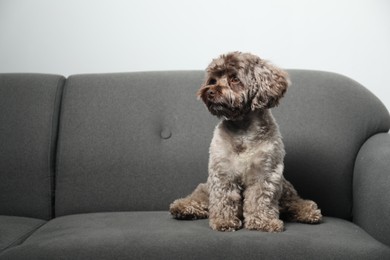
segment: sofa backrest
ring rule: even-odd
[[[52,188],[54,172],[54,161],[55,147],[57,135],[58,115],[62,89],[65,80],[63,76],[36,74],[0,74],[0,215],[10,215],[30,217],[44,219],[50,219],[52,215]]]
[[[145,72],[70,76],[66,83],[63,97],[57,159],[56,192],[56,215],[102,211],[153,210],[167,210],[170,202],[191,192],[199,182],[205,182],[207,177],[208,147],[218,119],[210,115],[202,103],[196,99],[195,94],[205,77],[202,71],[166,72]],[[375,133],[389,131],[389,113],[378,99],[356,82],[338,74],[313,71],[289,70],[292,84],[280,106],[273,111],[281,129],[287,151],[285,176],[292,182],[303,197],[316,200],[326,215],[351,219],[353,166],[357,152],[366,139]]]
[[[187,194],[200,182],[204,182],[207,177],[208,147],[216,121],[196,98],[196,93],[204,78],[202,71],[189,71],[185,72],[150,72],[84,75],[70,76],[65,85],[60,128],[56,185],[56,216],[74,213],[101,211],[150,210],[167,210],[170,201]]]
[[[319,205],[325,215],[338,217],[350,220],[352,213],[352,184],[354,164],[358,152],[364,142],[373,135],[380,132],[388,132],[390,125],[389,113],[381,102],[370,92],[357,82],[339,74],[326,72],[302,70],[289,70],[292,84],[280,106],[273,111],[280,128],[286,148],[285,169],[285,175],[294,185],[298,191],[303,197],[315,200]]]

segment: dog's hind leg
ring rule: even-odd
[[[295,189],[292,184],[283,178],[283,188],[282,195],[279,201],[279,205],[280,209],[281,217],[288,221],[305,223],[314,224],[322,222],[322,215],[320,210],[315,202],[310,200],[305,200],[300,197]]]
[[[184,198],[178,199],[171,203],[169,210],[172,216],[177,219],[184,219],[188,220],[193,219],[203,219],[208,217],[209,194],[208,189],[206,183],[200,183],[197,187],[191,194]]]

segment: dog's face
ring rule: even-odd
[[[286,72],[270,64],[256,56],[248,53],[233,52],[221,56],[210,63],[206,70],[206,80],[198,92],[198,97],[200,97],[212,114],[228,120],[238,120],[242,118],[251,111],[259,109],[267,109],[272,107],[278,105],[280,97],[282,98],[289,84],[288,76]]]

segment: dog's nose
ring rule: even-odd
[[[215,90],[214,90],[210,88],[211,89],[208,89],[206,93],[208,98],[211,99],[209,98],[214,98],[215,94]]]

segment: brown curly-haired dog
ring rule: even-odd
[[[198,95],[203,101],[211,113],[223,119],[217,126],[210,146],[209,169],[209,176],[207,182],[201,184],[187,197],[174,201],[170,206],[170,212],[176,219],[186,219],[209,218],[210,227],[215,230],[224,231],[233,231],[239,229],[243,226],[248,229],[275,232],[283,231],[283,221],[279,219],[280,213],[288,217],[288,220],[306,223],[319,223],[323,217],[315,202],[301,199],[292,185],[283,176],[283,161],[285,153],[278,127],[269,109],[279,103],[279,99],[283,97],[289,84],[287,73],[254,55],[248,53],[232,52],[213,60],[206,70],[207,74],[205,84],[200,88]]]

